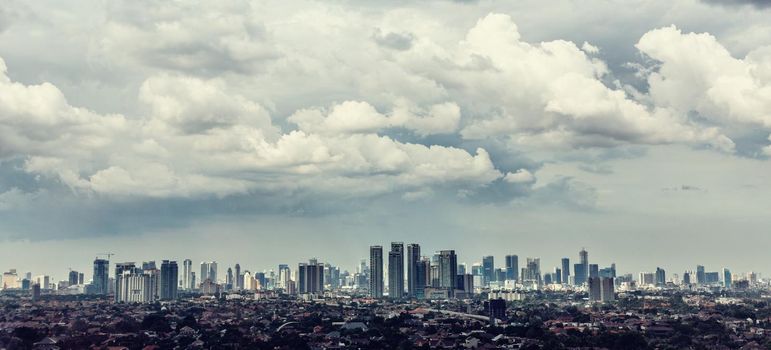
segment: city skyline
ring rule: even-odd
[[[330,264],[338,268],[340,272],[354,273],[359,270],[359,263],[366,261],[369,275],[373,274],[373,270],[372,259],[372,250],[376,249],[379,253],[381,283],[379,288],[383,291],[379,295],[385,295],[392,296],[393,274],[396,270],[400,277],[402,294],[398,298],[414,296],[410,293],[410,283],[412,273],[427,273],[426,271],[414,270],[406,253],[417,247],[417,251],[424,253],[414,262],[418,264],[424,259],[431,260],[432,257],[440,257],[446,252],[452,252],[456,269],[462,266],[467,271],[460,273],[447,273],[461,276],[466,273],[476,276],[475,267],[479,268],[478,275],[480,279],[477,283],[484,286],[490,281],[501,281],[494,273],[499,272],[507,280],[532,280],[532,277],[524,276],[530,268],[531,261],[535,263],[539,284],[562,283],[569,283],[564,278],[569,275],[570,279],[569,284],[583,285],[589,282],[589,278],[601,276],[610,268],[613,276],[633,276],[633,280],[640,281],[648,279],[654,280],[656,285],[670,281],[673,275],[683,281],[689,278],[694,282],[704,283],[706,270],[718,276],[718,280],[723,281],[726,276],[754,273],[759,278],[765,276],[761,271],[756,269],[744,270],[737,270],[728,265],[716,266],[706,266],[700,263],[696,263],[678,270],[665,264],[651,264],[652,268],[634,270],[622,267],[617,269],[618,262],[614,260],[609,262],[598,262],[590,257],[585,246],[573,256],[564,255],[553,263],[547,260],[541,262],[542,258],[536,255],[526,256],[515,254],[508,254],[496,264],[493,256],[484,255],[475,259],[459,258],[455,250],[442,249],[433,251],[427,250],[418,243],[409,243],[405,245],[410,249],[404,250],[405,242],[390,242],[390,252],[380,245],[369,246],[369,257],[363,257],[358,260],[357,264],[349,266],[335,263],[334,258],[327,258],[316,256],[293,262],[282,261],[263,268],[242,263],[238,260],[230,265],[214,260],[202,261],[196,263],[187,258],[183,260],[178,259],[158,258],[123,260],[114,258],[110,260],[97,256],[92,263],[94,273],[90,276],[96,276],[96,268],[97,260],[111,264],[109,276],[118,275],[122,270],[127,269],[120,266],[141,266],[146,269],[149,263],[153,270],[158,266],[164,266],[168,261],[173,264],[177,282],[175,286],[184,289],[189,289],[184,272],[185,265],[189,260],[194,266],[200,266],[200,274],[193,271],[193,279],[196,287],[207,279],[211,279],[211,273],[214,273],[213,283],[224,283],[228,282],[237,289],[236,278],[243,278],[242,272],[251,272],[253,277],[257,273],[263,273],[274,272],[277,278],[290,278],[301,269],[303,276],[310,276],[304,270],[313,266],[318,262],[319,266]],[[73,272],[81,272],[81,284],[90,281],[91,284],[98,284],[97,280],[88,280],[88,272],[84,281],[82,275],[91,269],[76,270],[70,267],[65,274],[65,278],[59,279],[57,273],[32,271],[16,267],[12,267],[4,269],[16,271],[20,279],[26,274],[34,276],[46,276],[53,283],[58,280],[72,279]],[[526,260],[514,274],[509,273],[510,256],[522,258]],[[395,246],[402,246],[401,259],[390,256]],[[281,277],[281,267],[287,267],[292,275]],[[296,277],[303,279],[302,284],[309,283],[316,277]],[[319,287],[301,287],[310,289],[301,289],[298,281],[297,289],[301,291],[314,290]],[[441,276],[439,284],[453,283]],[[550,275],[548,282],[544,281],[540,277]],[[566,260],[569,267],[568,272],[564,271]],[[235,278],[231,273],[234,267],[236,272]],[[314,272],[316,276],[320,276],[322,272]],[[396,267],[392,267],[391,262],[397,263]],[[584,277],[575,277],[582,272]],[[373,287],[371,279],[368,288]],[[487,263],[491,263],[489,273]],[[570,261],[576,261],[576,264],[569,264]],[[432,282],[423,280],[427,285]],[[441,267],[441,262],[433,261],[437,263]],[[662,276],[670,276],[669,280]],[[180,265],[184,270],[178,270]],[[688,272],[691,276],[685,277]],[[649,274],[651,277],[642,277]]]
[[[571,247],[588,247],[600,261],[615,261],[634,272],[662,266],[683,270],[694,263],[770,273],[771,181],[771,53],[770,7],[762,3],[704,0],[623,2],[598,0],[545,4],[539,1],[333,1],[291,0],[276,2],[237,0],[228,3],[47,1],[7,1],[0,13],[0,267],[24,266],[33,271],[51,271],[63,261],[82,271],[82,256],[111,251],[123,257],[231,262],[230,256],[244,256],[250,266],[272,266],[275,262],[333,255],[339,265],[354,266],[368,245],[417,240],[433,250],[457,248],[460,257],[520,255],[520,267],[533,255],[550,264]]]

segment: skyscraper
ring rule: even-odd
[[[519,278],[518,255],[508,255],[505,257],[506,279],[508,280],[517,281]]]
[[[541,284],[540,259],[538,258],[527,258],[526,267],[522,270],[524,270],[524,274],[522,277],[522,281],[525,282],[535,283],[539,285]]]
[[[161,265],[160,276],[160,300],[176,300],[178,293],[178,266],[176,261],[163,260]]]
[[[319,262],[315,259],[310,259],[308,263],[299,263],[298,268],[298,280],[299,284],[298,288],[300,294],[306,294],[323,293],[324,289],[324,264]]]
[[[228,290],[233,289],[234,283],[233,275],[233,271],[232,268],[228,267],[226,274],[226,284],[225,289]]]
[[[728,268],[724,268],[723,271],[723,279],[724,287],[728,289],[730,289],[732,285],[732,276],[731,272]]]
[[[581,248],[583,249],[579,252],[579,261],[582,266],[582,272],[581,279],[582,283],[581,284],[586,281],[589,276],[589,266],[588,253],[585,249]],[[576,280],[578,280],[578,275],[576,272]]]
[[[589,300],[594,302],[601,301],[602,297],[601,288],[602,288],[601,279],[598,277],[588,277],[589,295]]]
[[[420,245],[418,244],[409,244],[407,247],[407,260],[408,286],[408,296],[412,298],[416,298],[418,294],[417,291],[419,287],[420,275],[418,275],[419,263],[421,258]],[[424,286],[420,286],[420,288],[424,287],[425,282],[423,282]]]
[[[696,276],[696,280],[697,284],[701,285],[706,284],[706,278],[705,267],[701,265],[697,265]]]
[[[589,264],[589,277],[599,277],[599,268],[598,264]]]
[[[447,288],[450,296],[454,296],[454,291],[457,286],[457,257],[454,250],[443,250],[439,252],[438,270],[439,276],[439,286],[443,288]]]
[[[614,293],[615,284],[614,277],[601,277],[601,302],[611,302],[615,300],[615,291]]]
[[[109,288],[109,261],[102,259],[95,259],[93,264],[94,268],[93,277],[94,292],[100,295],[104,295],[108,294]]]
[[[239,263],[235,263],[235,274],[234,278],[235,280],[235,284],[234,288],[235,290],[239,290],[243,289],[243,277],[241,274],[241,268]]]
[[[569,258],[566,257],[561,259],[562,271],[562,283],[564,284],[568,284],[569,282],[570,270],[570,262]]]
[[[188,289],[186,290],[191,290],[195,288],[194,284],[192,280],[192,261],[189,259],[185,259],[183,262],[183,288]]]
[[[656,286],[665,286],[666,284],[666,275],[665,270],[659,267],[657,267],[655,274],[655,282]]]
[[[389,297],[395,299],[402,298],[404,294],[404,242],[391,242],[391,249],[389,252],[389,264],[388,268],[389,290]]]
[[[383,247],[378,245],[378,246],[370,246],[370,259],[369,263],[370,267],[369,286],[369,293],[372,298],[382,298],[383,294],[383,286],[384,282],[383,277]]]
[[[137,269],[134,262],[127,262],[123,263],[116,263],[114,279],[115,279],[115,288],[114,299],[116,302],[127,301],[129,300],[125,294],[131,290],[133,292],[129,287],[135,287],[133,283],[126,284],[122,284],[124,277],[130,274],[135,274]],[[143,289],[145,286],[145,281],[141,281]],[[147,283],[147,288],[149,288],[149,283]],[[140,281],[132,281],[138,283]]]
[[[68,281],[69,285],[77,285],[78,283],[78,272],[73,270],[71,270],[68,275]]]
[[[200,283],[204,283],[207,279],[216,284],[217,282],[217,261],[211,261],[209,262],[201,262],[200,269],[201,267],[201,273],[199,277]]]
[[[485,256],[482,258],[483,278],[483,284],[488,285],[495,280],[494,271],[495,270],[494,263],[494,256]]]

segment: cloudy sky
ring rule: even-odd
[[[221,267],[238,262],[247,269],[260,270],[314,256],[350,269],[367,254],[367,246],[397,240],[422,243],[425,251],[456,248],[462,261],[472,264],[484,254],[542,257],[542,269],[551,269],[563,255],[575,258],[583,246],[601,266],[615,261],[623,272],[653,271],[658,265],[677,274],[700,263],[713,270],[728,266],[735,272],[768,271],[771,218],[771,11],[770,1],[645,1],[641,0],[537,1],[188,1],[0,1],[0,267],[64,277],[67,267],[88,271],[96,253],[114,252],[118,261],[161,259],[219,260]]]

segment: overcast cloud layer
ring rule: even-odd
[[[475,263],[482,254],[541,256],[546,269],[585,246],[601,265],[616,261],[626,273],[665,265],[677,273],[698,263],[741,271],[764,270],[770,259],[752,246],[769,246],[771,191],[771,30],[768,4],[760,1],[665,1],[516,2],[246,1],[209,2],[83,1],[68,3],[7,0],[0,11],[0,240],[10,253],[0,257],[0,268],[38,269],[57,275],[57,258],[40,258],[75,249],[81,255],[65,257],[85,271],[93,254],[115,250],[120,260],[175,258],[211,259],[263,269],[313,256],[349,267],[366,254],[366,246],[396,240],[423,242],[427,250],[456,248],[465,262]],[[34,260],[24,251],[37,250]],[[631,247],[649,254],[629,253]],[[353,247],[341,254],[338,246]]]

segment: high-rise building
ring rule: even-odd
[[[611,302],[615,300],[615,294],[614,290],[615,286],[615,282],[613,277],[601,277],[601,302]]]
[[[598,264],[589,264],[589,277],[599,277],[599,268]]]
[[[192,280],[192,261],[189,259],[185,259],[183,262],[183,288],[187,290],[191,290],[195,288],[195,285]]]
[[[506,320],[506,300],[498,298],[500,299],[492,299],[487,301],[487,306],[488,316],[491,324],[495,325],[497,320]]]
[[[83,285],[84,283],[84,273],[80,272],[79,274],[78,272],[78,283],[79,285]]]
[[[93,274],[93,280],[92,282],[94,287],[93,290],[95,294],[102,295],[107,295],[109,291],[109,262],[110,261],[98,258],[94,260],[93,267],[94,267]]]
[[[209,262],[201,262],[200,268],[201,272],[200,277],[199,275],[199,280],[201,284],[210,279],[212,283],[217,283],[217,261],[211,261]]]
[[[696,280],[697,284],[701,285],[706,284],[706,278],[705,267],[701,265],[697,265],[696,274]]]
[[[589,276],[589,266],[588,253],[583,247],[579,254],[579,262],[582,267],[581,270],[582,272],[580,276],[577,271],[575,274],[576,284],[582,284],[587,281],[587,279]]]
[[[542,281],[542,278],[540,268],[540,258],[527,258],[526,266],[523,270],[523,274],[522,279],[523,283],[534,283],[540,285]]]
[[[439,259],[438,261],[439,287],[444,288],[448,290],[448,294],[452,297],[457,286],[457,257],[454,250],[441,250],[438,255]]]
[[[666,284],[666,275],[665,270],[659,267],[657,267],[655,274],[655,282],[656,286],[665,286]]]
[[[178,293],[178,266],[176,261],[163,260],[161,265],[160,276],[160,300],[176,300]]]
[[[589,295],[589,300],[594,302],[601,301],[602,297],[601,288],[602,288],[601,283],[601,279],[598,277],[588,277]]]
[[[142,263],[142,270],[152,270],[157,269],[156,262],[154,261],[147,261]]]
[[[232,268],[228,267],[226,274],[226,283],[225,288],[226,290],[230,290],[234,288],[234,284],[233,272]]]
[[[483,278],[483,284],[488,285],[495,280],[495,276],[494,271],[495,271],[494,260],[494,256],[485,256],[482,258]]]
[[[732,276],[731,272],[728,268],[724,268],[723,271],[723,284],[725,288],[730,289],[732,285]]]
[[[588,275],[587,271],[585,269],[587,266],[584,265],[579,263],[580,264],[574,264],[574,283],[576,286],[580,286],[586,283],[586,279]]]
[[[570,269],[570,262],[569,258],[563,258],[561,259],[562,271],[562,283],[565,284],[569,283]]]
[[[291,271],[288,265],[286,264],[279,264],[278,267],[278,287],[285,290],[286,291],[288,287],[287,284],[291,279]]]
[[[685,271],[683,274],[682,284],[688,286],[686,285],[690,285],[692,282],[692,272],[690,271]]]
[[[404,296],[404,242],[391,242],[391,249],[389,252],[389,264],[388,268],[389,290],[389,297],[393,299],[398,299]]]
[[[298,292],[301,294],[310,294],[323,293],[324,289],[324,264],[319,262],[315,259],[310,259],[308,263],[300,263],[298,266]],[[263,278],[264,280],[264,273]]]
[[[383,294],[383,286],[384,282],[383,271],[383,247],[378,245],[378,246],[370,246],[370,259],[369,263],[370,267],[369,282],[369,293],[372,298],[382,298]]]
[[[408,284],[407,282],[408,297],[415,298],[419,295],[417,294],[418,288],[423,288],[425,285],[425,281],[423,286],[419,286],[420,276],[418,275],[419,269],[419,265],[421,257],[420,245],[415,243],[407,245],[407,272]]]
[[[68,275],[68,281],[69,285],[73,286],[74,285],[78,285],[78,275],[79,273],[77,271],[71,270]]]
[[[519,279],[518,273],[519,275],[518,256],[516,255],[507,255],[505,258],[505,262],[506,280],[510,280],[515,281]]]
[[[243,276],[241,272],[241,267],[239,263],[236,263],[235,266],[235,277],[234,275],[235,281],[235,289],[238,290],[242,290],[244,286]]]
[[[554,272],[554,274],[553,283],[560,284],[562,284],[563,283],[562,278],[562,271],[559,267],[555,267]]]
[[[137,269],[134,262],[125,262],[123,263],[116,263],[115,270],[114,281],[115,285],[114,300],[117,302],[124,302],[128,300],[128,297],[123,294],[127,293],[129,284],[121,284],[124,276],[131,274],[136,274]],[[144,281],[142,282],[142,287],[145,288]],[[149,280],[147,286],[149,289]]]

